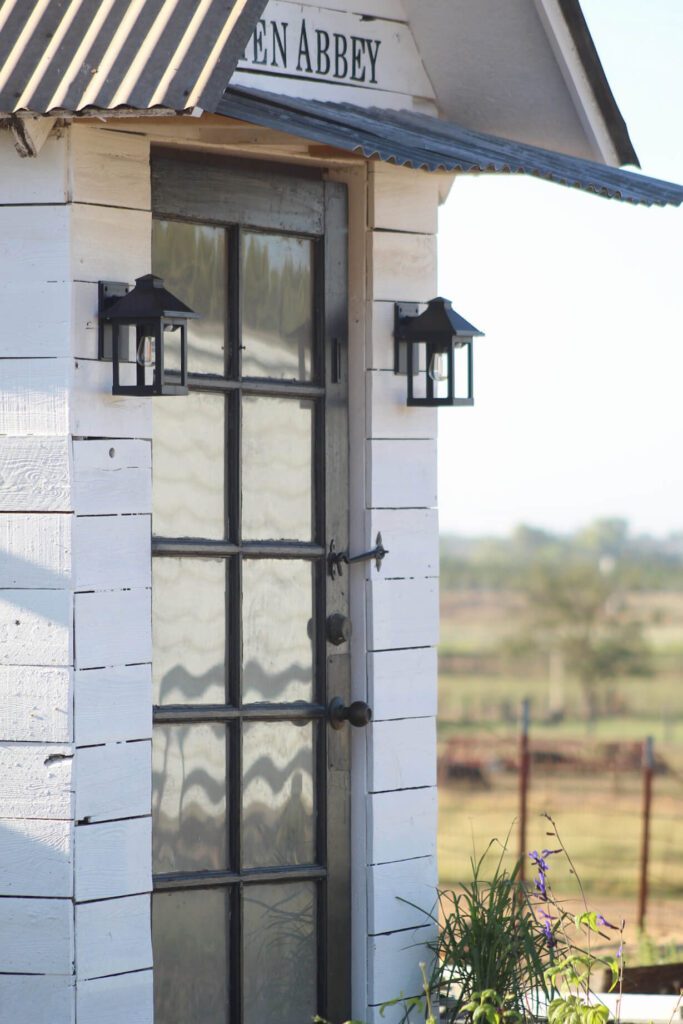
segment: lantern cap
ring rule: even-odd
[[[465,319],[453,309],[450,300],[440,297],[435,297],[427,303],[427,308],[423,313],[414,317],[402,317],[399,323],[399,339],[405,341],[443,341],[447,335],[460,339],[465,339],[484,336],[484,334]]]
[[[137,278],[133,289],[111,304],[104,314],[107,320],[133,321],[146,319],[167,318],[190,319],[200,316],[164,287],[163,279],[153,274],[147,274]]]

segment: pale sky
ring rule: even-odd
[[[635,207],[530,178],[492,175],[457,179],[440,219],[440,293],[451,299],[455,308],[487,335],[475,343],[475,408],[440,410],[439,481],[441,530],[468,534],[505,532],[521,521],[562,532],[601,516],[627,516],[635,529],[661,534],[683,529],[683,208]],[[625,118],[644,173],[683,183],[683,0],[582,0],[582,5],[614,94]]]

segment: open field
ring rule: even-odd
[[[605,688],[602,715],[590,723],[582,718],[581,690],[571,677],[549,683],[546,665],[532,665],[523,673],[511,670],[499,653],[501,639],[515,629],[520,613],[520,600],[513,594],[455,593],[443,594],[439,737],[441,750],[450,739],[452,755],[470,766],[463,776],[440,786],[439,858],[442,886],[450,886],[469,876],[469,859],[474,849],[481,854],[492,837],[504,838],[518,813],[518,780],[514,768],[520,699],[532,699],[532,742],[549,756],[556,752],[569,759],[566,764],[532,767],[529,807],[528,848],[548,847],[543,811],[553,815],[580,873],[590,899],[602,914],[626,917],[631,951],[637,947],[635,927],[641,833],[642,782],[635,743],[652,734],[667,771],[655,777],[650,870],[651,896],[646,930],[659,942],[683,941],[683,594],[645,594],[630,598],[647,624],[647,638],[653,652],[654,674],[649,678],[615,680]],[[605,750],[631,752],[627,767],[610,767]],[[577,892],[572,877],[559,873],[555,887],[565,897]],[[560,697],[565,715],[551,717],[549,713]],[[509,845],[517,855],[519,838],[514,830]]]

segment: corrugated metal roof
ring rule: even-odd
[[[110,109],[122,106],[143,109],[158,106],[179,110],[198,106],[210,110],[216,105],[266,4],[266,0],[0,0],[0,114],[24,111],[41,114],[57,110],[79,111],[87,107]]]
[[[271,128],[365,156],[416,168],[464,172],[523,173],[623,201],[648,205],[680,205],[683,201],[683,186],[502,138],[466,129],[455,124],[416,112],[357,107],[352,105],[278,96],[251,89],[230,87],[216,109],[219,113],[265,127]]]

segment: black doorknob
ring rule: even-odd
[[[331,726],[336,729],[340,729],[347,720],[350,725],[358,728],[367,726],[372,719],[372,710],[365,701],[354,701],[348,706],[344,705],[343,700],[336,696],[330,702],[328,708],[328,715]]]
[[[326,633],[328,641],[336,646],[348,641],[351,638],[352,628],[351,620],[339,612],[329,615],[326,621]]]

